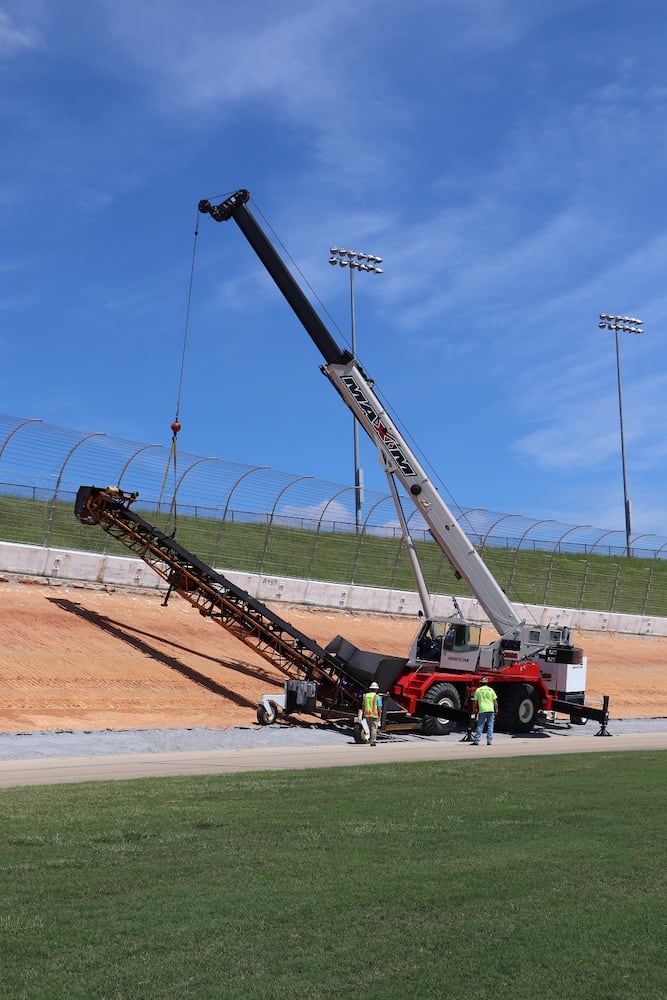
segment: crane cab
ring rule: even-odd
[[[474,672],[478,664],[481,645],[481,626],[461,619],[436,619],[432,618],[423,622],[410,650],[409,660],[437,664],[440,670]]]

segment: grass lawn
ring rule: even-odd
[[[287,1000],[433,1000],[581,998],[662,1000],[667,994],[664,970],[665,752],[609,753],[557,757],[383,765],[374,767],[141,780],[11,789],[0,792],[0,855],[2,866],[0,921],[0,997],[7,1000]]]

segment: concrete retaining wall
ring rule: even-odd
[[[143,561],[129,557],[106,556],[90,553],[0,542],[0,573],[15,578],[40,578],[47,582],[75,582],[112,589],[167,590],[164,583]],[[416,617],[420,609],[418,594],[411,592],[264,576],[221,570],[224,576],[262,602],[276,602],[358,612],[384,613]],[[641,635],[667,636],[667,618],[514,604],[517,612],[529,622],[566,625],[574,629]],[[457,601],[464,615],[471,620],[489,624],[477,600],[461,597]],[[452,598],[436,595],[432,600],[434,614],[447,616],[455,613]]]

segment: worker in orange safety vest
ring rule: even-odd
[[[368,692],[364,694],[363,703],[363,716],[368,725],[369,731],[369,742],[370,746],[376,746],[377,734],[379,722],[381,716],[382,702],[382,697],[378,694],[379,688],[377,683],[373,681]]]

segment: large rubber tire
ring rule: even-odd
[[[523,683],[509,683],[502,689],[499,699],[498,728],[511,733],[526,733],[532,730],[538,717],[540,706],[540,699],[535,689],[531,684]]]
[[[259,702],[257,709],[257,719],[260,725],[271,725],[276,721],[277,712],[275,705],[270,702],[268,706],[263,702]]]
[[[443,705],[456,709],[460,709],[461,703],[459,692],[454,685],[445,682],[441,682],[433,685],[426,693],[423,700],[432,704]],[[456,730],[458,723],[453,720],[425,715],[422,721],[422,731],[427,735],[441,736],[450,734]]]
[[[355,721],[354,726],[354,737],[355,743],[360,744],[369,744],[369,737],[361,723]]]

